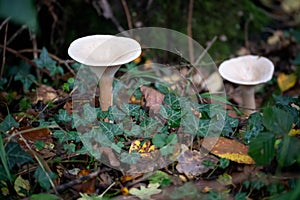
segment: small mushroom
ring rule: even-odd
[[[112,92],[112,86],[114,75],[122,64],[128,63],[138,57],[141,53],[141,48],[140,44],[136,41],[130,38],[113,36],[111,35],[91,35],[74,40],[70,45],[68,49],[68,53],[71,58],[85,65],[90,67],[91,69],[96,75],[99,80],[100,94],[100,106],[103,111],[107,111],[112,104],[113,99]]]
[[[250,115],[256,109],[255,102],[255,87],[256,85],[264,83],[268,81],[272,78],[274,70],[274,66],[272,62],[267,58],[253,55],[245,55],[247,56],[242,56],[224,61],[219,67],[219,72],[222,77],[227,80],[233,83],[240,85],[241,90],[242,94],[242,105],[240,105],[243,109],[243,111],[246,115]]]

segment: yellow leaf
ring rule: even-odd
[[[228,139],[223,137],[220,137],[215,145],[211,151],[211,153],[219,157],[228,159],[229,160],[239,163],[246,164],[255,164],[255,162],[248,154],[248,146],[244,145],[244,144],[232,139]],[[212,142],[215,140],[212,138],[206,137],[206,142]]]
[[[294,73],[290,74],[280,73],[277,78],[277,82],[279,87],[282,92],[286,91],[291,88],[295,85],[297,80],[297,76]]]
[[[18,195],[22,197],[26,197],[26,192],[29,192],[30,188],[30,184],[29,181],[24,179],[20,176],[18,176],[14,183],[14,188]]]
[[[133,151],[138,151],[141,147],[141,142],[138,140],[136,140],[132,142],[130,147],[129,152],[130,153]]]
[[[300,129],[291,129],[289,133],[290,136],[293,136],[300,135]]]

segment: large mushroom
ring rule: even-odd
[[[136,41],[130,38],[113,36],[111,35],[91,35],[74,40],[70,45],[68,49],[68,53],[70,57],[78,62],[90,67],[91,69],[96,75],[99,80],[100,94],[100,106],[103,111],[107,111],[112,104],[113,99],[112,92],[112,84],[114,77],[114,75],[122,64],[128,63],[138,57],[141,53],[141,48],[140,44]]]
[[[242,56],[224,61],[219,67],[219,72],[222,77],[227,80],[233,83],[240,85],[241,90],[242,94],[242,105],[239,105],[243,108],[243,112],[248,115],[254,112],[256,108],[255,101],[255,87],[256,85],[264,83],[268,81],[272,78],[274,70],[274,66],[272,62],[267,58],[254,55],[245,55],[247,56]]]

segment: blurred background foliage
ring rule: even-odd
[[[127,30],[132,26],[133,28],[154,26],[172,29],[187,34],[187,22],[189,10],[189,1],[175,0],[166,0],[162,1],[154,0],[132,0],[128,1],[122,0],[73,0],[69,1],[57,0],[0,0],[0,16],[4,19],[11,16],[11,21],[19,25],[11,25],[9,31],[12,34],[19,29],[20,25],[27,25],[31,31],[37,33],[38,44],[38,48],[46,47],[51,52],[62,57],[67,57],[66,50],[71,41],[79,37],[92,34],[115,34],[119,33],[121,29]],[[193,6],[192,31],[192,37],[197,41],[205,48],[215,36],[217,39],[208,51],[214,60],[221,60],[227,58],[236,52],[237,47],[244,46],[249,38],[254,38],[259,34],[266,32],[266,27],[276,27],[281,19],[284,12],[284,17],[288,19],[292,17],[296,22],[300,16],[293,16],[294,10],[297,5],[289,0],[245,0],[241,1],[231,0],[222,1],[216,0],[194,0]],[[11,47],[19,49],[29,47],[24,38],[28,37],[28,33],[25,31],[11,43]],[[124,11],[127,7],[132,25],[130,25]],[[278,21],[274,24],[274,18]],[[0,36],[2,37],[4,33],[2,31]]]

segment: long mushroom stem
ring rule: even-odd
[[[255,86],[249,86],[241,85],[240,88],[241,88],[242,96],[242,104],[243,112],[247,115],[251,115],[249,114],[253,113],[256,108],[255,101]]]
[[[108,111],[109,107],[112,106],[113,100],[113,88],[112,86],[114,78],[114,75],[119,68],[121,66],[109,66],[111,67],[107,67],[104,72],[100,78],[99,82],[100,84],[100,104],[102,111]]]

